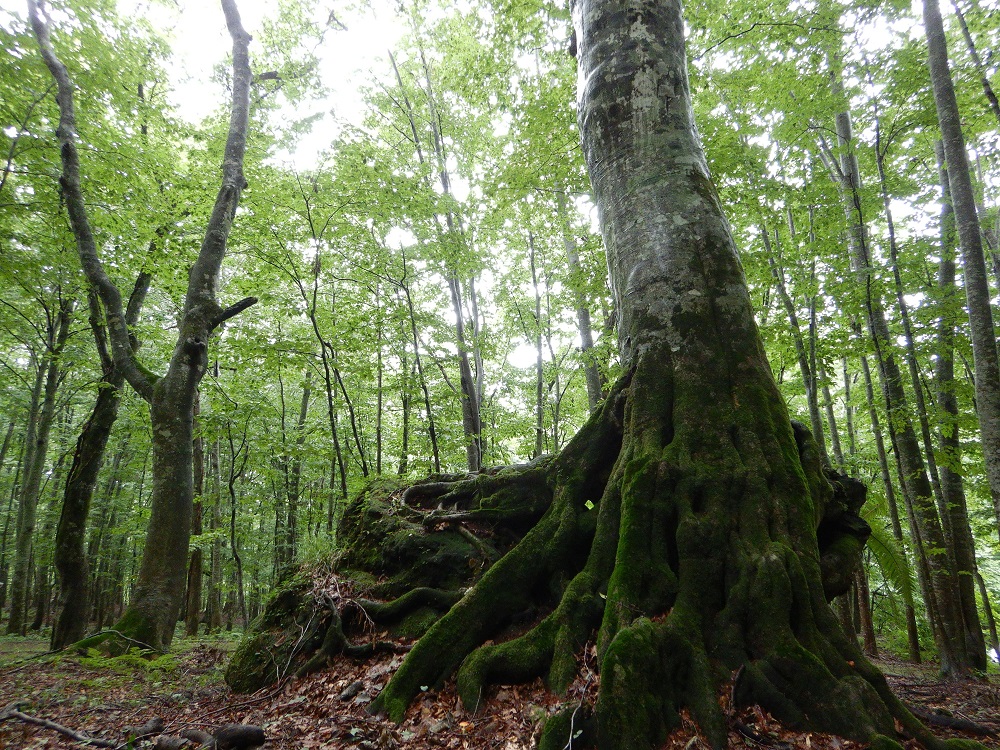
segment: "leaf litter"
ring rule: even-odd
[[[300,679],[290,679],[250,695],[235,695],[222,683],[222,668],[231,645],[185,641],[186,647],[160,667],[142,668],[137,662],[63,655],[31,659],[0,667],[0,707],[17,703],[19,710],[100,739],[125,743],[124,730],[159,717],[170,735],[189,728],[210,731],[224,724],[249,724],[263,727],[269,749],[334,748],[365,750],[530,750],[535,747],[545,718],[573,703],[584,712],[593,704],[599,679],[592,667],[592,651],[580,655],[581,674],[564,697],[554,696],[539,679],[526,685],[491,687],[484,695],[480,709],[475,715],[463,709],[451,680],[438,690],[430,687],[416,698],[400,725],[367,714],[368,706],[402,660],[401,655],[383,654],[364,661],[340,660],[331,668]],[[988,747],[1000,748],[1000,688],[996,676],[976,682],[939,682],[933,665],[915,665],[890,659],[879,662],[899,697],[922,712],[970,721],[995,734],[986,736],[944,727],[932,728],[939,736],[977,739]],[[829,735],[789,730],[757,707],[727,712],[730,717],[730,747],[826,750],[861,750],[866,745]],[[0,747],[18,749],[85,747],[45,728],[10,719],[0,724]],[[702,750],[709,747],[685,711],[680,725],[661,747],[671,750]],[[152,739],[133,742],[135,748],[152,747]],[[908,740],[908,750],[918,745]]]

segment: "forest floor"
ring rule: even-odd
[[[179,641],[174,652],[150,661],[134,654],[116,658],[70,654],[46,655],[47,639],[0,637],[0,710],[16,703],[18,711],[126,747],[126,730],[158,717],[165,722],[168,735],[192,728],[209,731],[228,722],[262,726],[268,739],[266,749],[335,748],[366,750],[428,750],[432,748],[471,750],[528,750],[534,746],[540,721],[559,703],[540,683],[491,690],[481,711],[473,717],[461,709],[452,684],[439,691],[429,690],[415,702],[400,726],[367,715],[365,709],[402,657],[389,655],[364,662],[341,661],[335,668],[300,679],[292,679],[249,696],[234,695],[221,680],[225,659],[237,642],[232,634]],[[877,661],[900,698],[919,710],[971,721],[995,734],[989,737],[935,726],[936,734],[978,739],[989,747],[1000,748],[1000,678],[995,674],[981,682],[945,683],[938,681],[934,665],[916,665],[890,658]],[[864,745],[830,736],[788,731],[758,710],[748,710],[732,715],[730,741],[733,748],[807,748],[819,750],[860,750]],[[0,748],[79,748],[85,745],[57,732],[11,717],[0,721]],[[664,747],[691,750],[708,747],[688,723],[672,735]],[[592,697],[597,677],[579,680],[567,696],[571,701]],[[133,744],[137,748],[153,746],[151,740]]]

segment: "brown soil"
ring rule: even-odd
[[[138,726],[155,717],[163,718],[169,735],[190,727],[209,731],[228,722],[263,726],[268,740],[265,748],[354,748],[370,750],[449,748],[453,749],[526,750],[533,747],[541,721],[561,703],[540,683],[491,690],[476,716],[463,711],[451,684],[440,691],[429,690],[415,702],[400,726],[367,715],[365,709],[402,657],[387,655],[360,663],[343,660],[334,668],[301,679],[291,680],[249,696],[234,695],[221,682],[221,668],[233,641],[182,642],[180,654],[144,665],[132,656],[121,659],[29,656],[45,649],[42,640],[0,640],[0,692],[0,708],[19,702],[19,710],[95,737],[125,743],[124,727]],[[917,666],[888,658],[879,663],[902,700],[929,714],[967,720],[995,733],[991,736],[935,726],[939,735],[978,739],[987,746],[1000,748],[1000,680],[995,676],[979,682],[938,682],[933,664]],[[733,748],[773,747],[860,750],[864,745],[830,736],[786,730],[757,709],[732,714],[730,740]],[[78,748],[84,746],[55,732],[10,718],[0,724],[0,748]],[[586,702],[596,694],[597,677],[582,656],[581,675],[564,700]],[[664,747],[691,750],[707,747],[689,722],[672,736]],[[150,747],[151,741],[135,747]]]

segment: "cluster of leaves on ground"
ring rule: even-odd
[[[19,702],[21,711],[103,739],[126,741],[125,730],[160,716],[171,734],[191,727],[208,731],[228,723],[256,724],[265,728],[268,748],[352,748],[376,750],[448,748],[452,750],[528,750],[534,747],[543,721],[568,699],[587,704],[595,693],[599,676],[586,669],[587,655],[582,655],[582,675],[562,700],[547,692],[540,679],[529,685],[492,688],[475,716],[463,710],[451,682],[439,691],[429,689],[414,702],[401,725],[368,715],[366,708],[399,663],[401,656],[388,654],[364,661],[341,660],[334,668],[299,679],[290,679],[249,696],[236,696],[222,683],[221,670],[233,640],[185,641],[177,654],[147,660],[134,654],[116,658],[73,654],[44,656],[45,640],[31,638],[0,641],[0,706]],[[880,663],[898,694],[908,703],[928,712],[970,720],[996,733],[992,738],[943,729],[937,731],[950,736],[974,737],[989,747],[1000,747],[1000,684],[996,677],[973,683],[937,682],[934,664],[920,666],[889,660]],[[756,708],[731,713],[730,743],[733,748],[815,748],[819,750],[860,750],[864,745],[827,735],[790,731]],[[0,746],[8,748],[40,748],[83,747],[49,730],[10,720],[0,724]],[[694,725],[687,718],[664,747],[690,750],[705,747]]]

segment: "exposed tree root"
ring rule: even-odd
[[[896,748],[894,720],[929,749],[956,745],[935,739],[890,692],[884,679],[842,630],[827,602],[847,587],[870,529],[858,516],[865,488],[821,465],[815,445],[804,427],[790,428],[783,408],[766,400],[712,420],[713,404],[679,404],[692,395],[672,389],[670,364],[649,357],[617,386],[605,405],[556,459],[526,471],[543,474],[552,499],[544,514],[416,644],[371,708],[400,721],[415,694],[457,672],[458,693],[469,711],[481,706],[486,685],[523,682],[544,675],[552,691],[564,693],[579,671],[575,657],[596,632],[601,685],[594,706],[557,715],[543,735],[544,747],[550,734],[564,743],[570,717],[593,715],[598,748],[630,750],[660,746],[687,708],[713,747],[726,747],[729,723],[718,699],[735,670],[741,675],[732,695],[742,704],[758,704],[792,727],[826,732]],[[501,495],[509,509],[511,481],[499,475],[471,490],[470,480],[438,484],[409,496],[446,509],[450,519],[467,520],[461,504],[476,495],[480,509]],[[541,610],[545,615],[526,632],[503,641],[504,629],[524,613]],[[705,425],[733,424],[728,435],[720,435]],[[749,387],[738,397],[755,398]]]
[[[670,355],[646,358],[616,386],[601,409],[558,456],[526,466],[432,480],[404,489],[387,485],[367,493],[352,504],[343,521],[344,553],[335,566],[353,591],[277,597],[231,663],[227,678],[236,689],[255,689],[260,683],[239,681],[261,660],[277,661],[278,644],[295,639],[299,655],[282,655],[299,675],[321,667],[337,655],[359,657],[390,647],[368,636],[375,625],[420,637],[371,708],[399,721],[415,695],[457,673],[457,692],[470,712],[482,707],[488,685],[526,682],[542,675],[555,693],[564,695],[581,671],[577,659],[587,643],[595,643],[599,680],[596,700],[572,703],[549,720],[539,747],[562,748],[578,731],[603,750],[637,750],[659,746],[687,713],[714,748],[726,747],[733,706],[759,705],[792,728],[826,732],[888,748],[896,747],[894,722],[928,748],[972,746],[966,741],[939,741],[894,697],[884,679],[841,628],[827,601],[846,590],[870,530],[859,515],[865,487],[824,467],[807,429],[790,423],[782,405],[750,385],[734,386],[730,400],[673,383]],[[283,607],[298,629],[263,638]],[[705,426],[731,424],[726,432]]]

